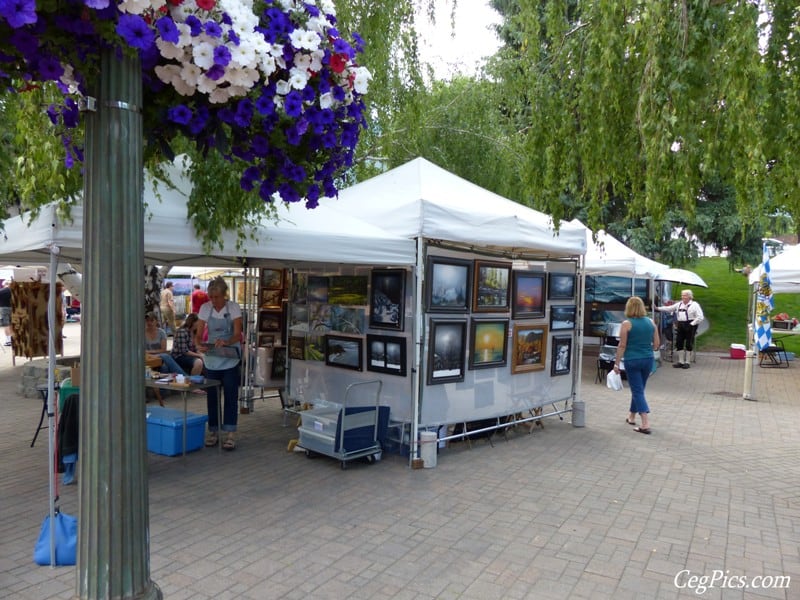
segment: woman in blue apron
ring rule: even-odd
[[[201,306],[198,315],[198,322],[195,329],[196,345],[199,351],[205,354],[204,359],[208,379],[222,381],[223,395],[222,425],[218,421],[218,388],[212,387],[207,389],[208,431],[205,441],[206,447],[215,446],[219,441],[219,431],[226,432],[222,447],[227,450],[233,450],[237,446],[234,433],[237,429],[242,327],[242,313],[239,305],[227,299],[228,287],[222,277],[217,277],[210,282],[207,289],[210,300]],[[208,338],[206,342],[202,338],[207,327]]]

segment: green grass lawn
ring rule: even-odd
[[[708,285],[708,289],[697,287],[691,287],[695,298],[700,304],[711,327],[697,339],[697,350],[727,352],[731,343],[747,344],[747,326],[749,322],[748,301],[751,291],[745,276],[729,269],[729,262],[723,258],[702,258],[688,268],[701,276]],[[774,314],[783,312],[800,319],[800,294],[778,294],[774,296],[775,304]],[[788,336],[783,339],[786,349],[800,355],[800,336]],[[673,297],[679,299],[680,290],[683,286],[675,284]]]

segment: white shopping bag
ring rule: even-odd
[[[613,370],[608,372],[607,379],[607,387],[615,391],[623,390],[621,375]]]

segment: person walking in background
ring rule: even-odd
[[[216,277],[208,285],[209,301],[200,307],[198,314],[198,321],[195,327],[195,343],[198,350],[205,354],[204,358],[208,379],[221,381],[224,395],[223,406],[223,421],[219,423],[217,404],[218,391],[215,386],[207,389],[208,431],[205,441],[207,447],[215,446],[219,441],[219,429],[226,433],[223,449],[234,450],[236,446],[235,432],[237,429],[241,350],[242,322],[242,311],[238,304],[227,299],[228,287],[223,277]],[[203,341],[202,336],[207,327],[208,341]]]
[[[686,356],[693,351],[695,337],[698,325],[704,320],[704,314],[699,304],[694,301],[692,291],[687,289],[681,291],[681,303],[656,307],[656,311],[667,313],[675,313],[676,331],[675,348],[677,352],[683,351],[683,358],[681,362],[679,354],[677,362],[673,363],[674,368],[690,369],[690,358]]]
[[[173,285],[173,282],[167,281],[161,294],[160,304],[163,326],[168,335],[174,335],[175,329],[175,307],[174,294],[172,289]]]
[[[650,410],[645,397],[645,387],[653,368],[654,352],[660,345],[658,330],[652,319],[648,318],[644,303],[641,298],[633,296],[626,301],[625,318],[620,329],[620,339],[615,358],[614,371],[619,374],[621,361],[624,358],[626,372],[631,392],[631,401],[626,423],[636,426],[635,419],[637,412],[641,418],[641,425],[633,430],[645,434],[651,434],[649,419]]]
[[[4,329],[5,338],[4,343],[5,346],[12,346],[12,340],[11,318],[12,308],[12,303],[10,281],[6,279],[0,288],[0,324]]]
[[[191,296],[191,308],[193,313],[198,313],[202,305],[209,301],[208,294],[203,290],[199,284],[194,284],[193,289]]]

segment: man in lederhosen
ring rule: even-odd
[[[675,319],[677,331],[675,343],[675,349],[679,351],[683,350],[683,361],[678,354],[678,361],[673,363],[673,367],[686,369],[690,367],[688,353],[692,353],[696,331],[699,324],[705,318],[699,304],[693,300],[693,294],[689,289],[681,291],[681,302],[666,306],[655,307],[657,311],[668,313],[675,313]]]

